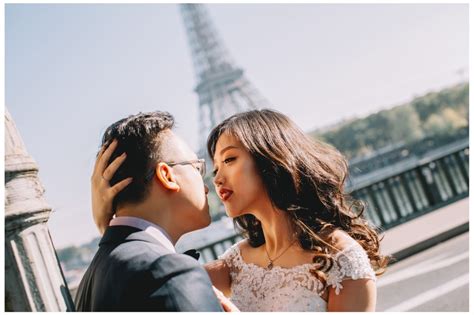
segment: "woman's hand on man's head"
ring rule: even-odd
[[[122,180],[113,186],[110,186],[110,181],[113,176],[122,163],[125,161],[126,157],[125,153],[118,157],[108,165],[107,164],[110,158],[117,146],[117,140],[113,140],[110,145],[102,147],[102,148],[97,157],[91,179],[91,188],[92,210],[94,221],[99,230],[100,234],[104,233],[109,223],[113,217],[113,200],[117,194],[133,181],[131,177]]]

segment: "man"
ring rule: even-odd
[[[115,218],[111,220],[99,245],[99,249],[81,281],[76,297],[76,307],[78,311],[222,311],[221,304],[214,293],[207,273],[193,257],[176,253],[174,245],[182,234],[210,225],[210,218],[207,200],[208,187],[204,185],[201,175],[205,173],[204,160],[198,160],[194,152],[171,130],[175,121],[170,114],[161,111],[134,115],[114,123],[106,130],[102,140],[103,148],[98,156],[92,180],[94,185],[105,185],[115,190],[112,207],[107,202],[107,194],[99,196],[93,194],[93,207],[110,207],[115,213]]]

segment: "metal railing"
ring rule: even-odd
[[[371,175],[365,176],[357,180],[352,180],[347,187],[353,197],[366,202],[367,206],[364,216],[373,224],[386,230],[469,196],[469,144],[468,139],[463,142],[443,147],[436,150],[418,160],[411,159],[395,164],[387,169],[380,170]],[[201,261],[206,262],[214,260],[228,248],[243,237],[237,234],[212,243],[198,249],[202,254]]]
[[[469,160],[469,146],[449,152],[419,161],[417,166],[401,171],[395,172],[388,177],[369,184],[358,187],[352,191],[352,197],[368,202],[367,217],[373,224],[386,230],[422,215],[445,206],[468,196],[469,192],[469,178],[468,174]]]
[[[221,255],[227,248],[244,238],[238,234],[234,234],[234,235],[221,239],[205,246],[197,249],[201,254],[200,262],[208,262],[217,259],[219,255]]]

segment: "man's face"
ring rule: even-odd
[[[203,228],[209,225],[211,221],[207,197],[208,187],[204,184],[203,179],[198,169],[192,164],[186,164],[184,165],[176,165],[172,166],[172,170],[180,189],[176,194],[176,206],[179,211],[179,220],[184,220],[186,225],[192,230]],[[162,147],[162,151],[163,161],[178,163],[187,161],[198,160],[197,156],[185,142],[177,135],[170,131],[163,140]]]

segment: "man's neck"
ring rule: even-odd
[[[175,245],[178,240],[184,233],[180,232],[177,225],[168,214],[169,212],[164,209],[159,211],[155,210],[148,210],[140,205],[136,205],[134,206],[125,206],[117,209],[116,214],[117,217],[134,217],[142,219],[150,222],[158,226],[168,234],[173,245]]]

